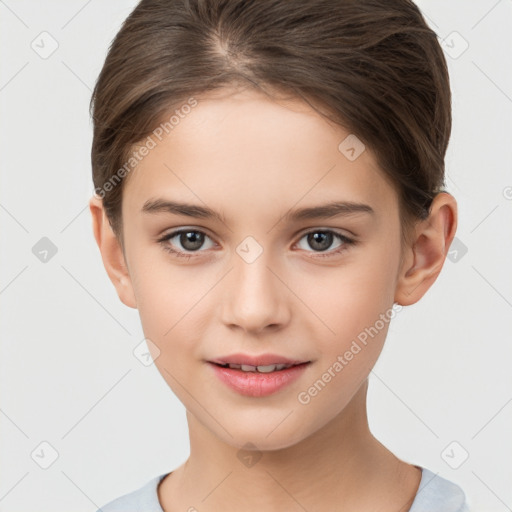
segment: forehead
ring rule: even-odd
[[[329,121],[301,99],[292,97],[272,99],[260,92],[253,90],[222,90],[196,97],[197,104],[178,117],[172,128],[139,163],[125,186],[123,202],[129,211],[140,210],[147,199],[167,195],[197,202],[203,199],[213,208],[219,207],[223,211],[246,209],[273,211],[298,204],[302,206],[333,200],[343,200],[370,203],[376,211],[396,208],[395,192],[377,165],[370,151],[344,128]]]

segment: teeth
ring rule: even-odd
[[[276,365],[258,366],[257,368],[258,372],[264,373],[268,373],[281,370],[292,365],[278,364]]]
[[[293,365],[280,364],[260,366],[243,365],[235,364],[229,364],[228,367],[232,369],[240,369],[246,372],[251,372],[270,373],[274,371],[278,371],[292,366]]]

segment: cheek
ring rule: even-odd
[[[359,376],[367,375],[375,363],[383,347],[390,321],[396,314],[393,303],[396,276],[393,271],[398,261],[399,254],[392,243],[387,244],[383,242],[355,253],[344,265],[323,270],[314,274],[306,274],[302,280],[300,298],[310,307],[311,313],[305,316],[307,324],[315,330],[311,334],[315,339],[315,350],[324,367],[320,368],[318,372],[324,372],[337,361],[338,356],[342,356],[344,369],[336,375],[343,373],[345,377],[337,382],[350,376],[350,380],[359,380]]]
[[[323,328],[328,338],[335,339],[340,336],[355,335],[360,331],[373,323],[393,305],[395,275],[389,268],[394,268],[390,259],[380,258],[376,261],[369,261],[338,268],[333,268],[319,273],[302,276],[299,296],[319,320],[318,324]]]
[[[139,315],[145,337],[150,339],[159,349],[159,355],[155,364],[161,365],[170,371],[177,371],[177,366],[186,366],[186,361],[200,358],[201,341],[212,317],[211,291],[220,277],[207,270],[202,272],[196,267],[176,266],[168,262],[164,256],[153,260],[151,265],[142,265],[142,257],[139,266],[134,259],[132,281],[137,301]]]
[[[297,397],[298,406],[313,417],[319,429],[325,420],[325,414],[333,418],[347,405],[371,372],[382,350],[390,323],[397,313],[393,306],[391,290],[392,284],[389,274],[366,267],[364,272],[356,272],[352,268],[349,276],[340,276],[338,280],[332,276],[320,287],[317,280],[308,299],[317,305],[315,313],[322,321],[306,320],[306,328],[310,327],[311,336],[315,339],[314,346],[317,356],[315,370]],[[323,293],[318,293],[319,288],[323,289]]]
[[[149,250],[145,251],[141,250],[131,256],[132,268],[130,273],[135,295],[137,299],[138,308],[142,321],[148,324],[161,324],[159,328],[167,330],[189,311],[194,305],[198,303],[212,285],[214,276],[207,273],[202,273],[195,268],[177,265],[162,251]]]

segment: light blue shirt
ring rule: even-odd
[[[437,475],[425,468],[420,467],[422,471],[422,476],[418,490],[409,512],[470,512],[462,489],[456,484]],[[128,494],[122,496],[101,507],[97,512],[163,512],[158,498],[157,487],[159,483],[168,473],[152,478],[142,487]]]

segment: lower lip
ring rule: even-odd
[[[308,362],[282,370],[269,373],[250,372],[222,367],[213,363],[208,363],[213,369],[218,378],[236,392],[246,396],[257,397],[264,397],[275,393],[282,389],[296,380],[301,376],[310,363]]]

